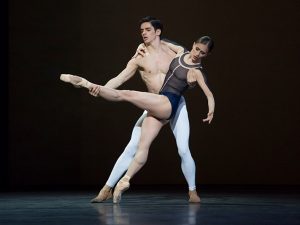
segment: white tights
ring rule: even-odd
[[[185,100],[182,96],[177,111],[174,117],[170,121],[170,126],[172,130],[175,137],[178,149],[178,152],[181,158],[181,168],[186,180],[188,184],[189,190],[191,191],[196,189],[195,180],[195,163],[191,155],[189,147],[189,137],[190,133],[189,120]],[[144,111],[143,115],[139,118],[133,129],[131,139],[125,149],[116,162],[112,171],[106,183],[109,187],[114,187],[121,177],[127,170],[134,157],[137,150],[141,132],[141,124],[147,113],[148,112]]]

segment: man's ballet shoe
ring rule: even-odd
[[[122,194],[124,192],[128,189],[129,189],[130,185],[129,180],[130,179],[126,178],[123,177],[117,184],[114,191],[113,196],[113,203],[118,204],[116,203],[120,203]]]
[[[101,189],[101,190],[98,195],[98,196],[92,199],[91,202],[92,203],[99,203],[107,200],[111,198],[112,198],[112,188],[106,185]]]
[[[89,89],[89,88],[91,84],[90,82],[83,78],[82,77],[69,74],[61,74],[60,76],[60,80],[65,81],[63,82],[71,83],[74,87],[79,88],[81,87]]]
[[[189,191],[188,195],[189,193],[189,202],[192,203],[199,203],[200,201],[200,197],[198,195],[196,190],[192,190],[194,191]]]

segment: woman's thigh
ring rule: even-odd
[[[142,109],[147,110],[150,114],[154,116],[162,119],[166,119],[170,116],[171,112],[171,106],[170,102],[166,96],[151,93],[145,92],[133,91],[127,90],[123,90],[125,91],[121,91],[123,100],[127,101],[133,104]]]
[[[156,138],[163,125],[167,122],[159,120],[153,117],[148,115],[144,120],[142,126],[141,136],[140,139],[139,148],[148,149],[150,148],[150,146],[155,138]]]

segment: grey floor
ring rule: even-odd
[[[201,194],[202,204],[188,204],[186,193],[175,191],[169,192],[165,191],[138,191],[130,190],[124,194],[121,204],[115,206],[110,200],[104,203],[92,204],[88,201],[95,196],[96,192],[6,192],[0,193],[0,224],[15,225],[50,225],[54,224],[61,225],[95,225],[99,224],[142,225],[191,225],[195,224],[208,225],[236,225],[300,225],[300,193],[292,191],[277,192],[275,191],[270,192],[266,191],[257,192],[247,191],[231,191],[222,193],[219,191],[203,191]]]

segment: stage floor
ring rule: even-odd
[[[0,193],[0,224],[11,225],[94,225],[102,224],[139,225],[192,225],[196,224],[207,225],[300,225],[300,195],[298,191],[271,191],[265,190],[261,191],[243,190],[244,191],[234,190],[225,192],[208,190],[200,193],[202,202],[199,204],[188,204],[187,195],[182,190],[178,191],[155,190],[157,191],[133,190],[131,189],[124,194],[121,204],[117,205],[113,204],[111,200],[101,203],[91,204],[89,201],[98,193],[93,191],[51,192],[4,192]]]

